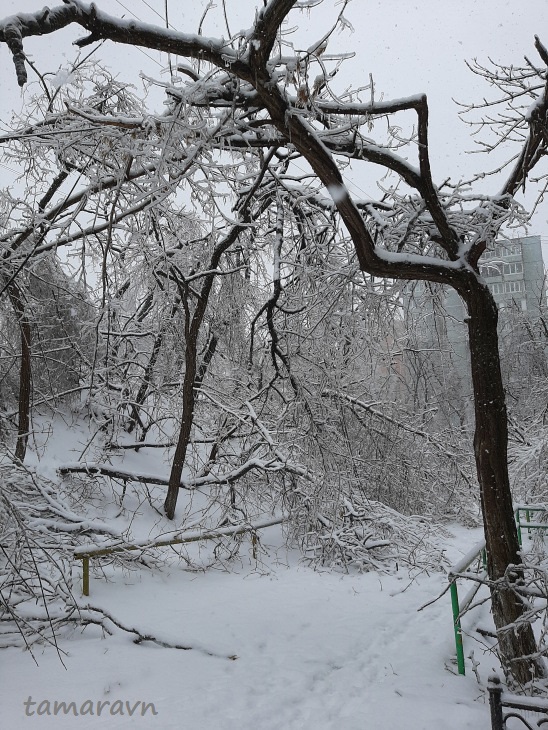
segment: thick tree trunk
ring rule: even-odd
[[[488,289],[474,279],[467,297],[469,338],[476,424],[474,446],[478,477],[480,485],[489,577],[493,581],[508,577],[510,583],[520,578],[520,571],[511,572],[507,570],[509,566],[520,564],[519,546],[508,474],[507,449],[508,434],[505,395],[501,374],[497,328],[498,314],[496,305]],[[511,588],[492,588],[492,611],[499,641],[499,648],[505,672],[522,685],[546,673],[542,659],[533,659],[537,649],[530,623],[518,623],[524,612],[523,605]]]

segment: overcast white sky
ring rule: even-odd
[[[353,0],[344,13],[354,28],[354,32],[337,33],[330,41],[329,51],[355,51],[355,58],[346,62],[337,80],[339,84],[358,86],[368,84],[369,74],[373,75],[377,97],[394,98],[424,92],[428,94],[430,109],[431,152],[435,179],[438,183],[450,176],[453,181],[479,170],[492,168],[496,164],[483,156],[465,154],[474,148],[469,129],[458,117],[458,109],[453,100],[476,101],[492,92],[466,68],[465,59],[492,60],[520,65],[526,53],[531,60],[537,60],[533,44],[535,33],[548,45],[548,3],[544,0],[416,0]],[[107,43],[99,50],[96,56],[118,72],[120,79],[139,84],[139,71],[155,76],[165,74],[167,59],[159,54]],[[77,50],[70,42],[84,33],[74,25],[60,33],[26,40],[25,50],[34,60],[41,72],[55,71],[75,57]],[[341,6],[334,0],[325,0],[323,5],[307,13],[292,13],[291,18],[300,29],[291,36],[297,47],[307,48],[327,31]],[[165,24],[165,0],[97,0],[97,6],[113,15],[138,18],[149,23]],[[8,124],[11,111],[20,109],[26,98],[19,90],[8,49],[3,44],[0,53],[0,120],[2,128]],[[169,23],[179,31],[196,32],[198,18],[208,4],[206,0],[187,2],[168,0]],[[226,0],[228,24],[232,33],[252,25],[257,0]],[[19,12],[34,12],[43,8],[43,0],[0,0],[0,18]],[[221,0],[216,0],[217,6],[207,16],[203,29],[204,35],[227,35]],[[548,247],[548,200],[536,213],[529,233],[539,233]],[[365,175],[356,180],[364,193],[376,198],[375,178]],[[483,192],[496,193],[501,181],[485,181]],[[7,182],[11,173],[0,167],[0,182]]]

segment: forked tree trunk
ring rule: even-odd
[[[469,340],[475,411],[475,426],[474,449],[480,487],[489,576],[492,581],[503,579],[509,566],[520,564],[519,546],[508,474],[507,455],[508,430],[506,404],[501,372],[497,330],[498,313],[496,305],[488,289],[474,280],[467,296]],[[530,623],[519,623],[524,611],[524,605],[510,587],[498,589],[492,589],[492,611],[499,641],[499,648],[506,675],[510,673],[515,681],[523,685],[535,678],[546,676],[546,670],[542,659],[534,658],[537,648]],[[520,579],[520,571],[508,575],[510,583]]]

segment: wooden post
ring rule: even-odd
[[[89,596],[89,556],[85,556],[82,558],[83,574],[82,584],[83,588],[83,596]]]

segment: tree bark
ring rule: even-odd
[[[145,401],[149,392],[153,377],[153,373],[160,351],[163,342],[164,334],[163,327],[155,337],[151,355],[147,365],[137,394],[131,405],[131,416],[126,431],[131,434],[138,424],[141,426],[142,431],[140,440],[144,440],[146,436],[145,429],[141,418],[139,412]]]
[[[26,453],[30,424],[30,406],[32,375],[31,358],[31,325],[25,307],[23,296],[18,286],[12,282],[8,287],[8,293],[20,327],[21,358],[19,376],[18,421],[18,432],[15,453],[16,460],[23,464]]]
[[[546,670],[542,658],[534,659],[537,649],[531,625],[527,622],[519,623],[525,608],[512,587],[523,573],[518,569],[512,571],[511,566],[521,564],[521,558],[508,473],[507,454],[508,433],[505,394],[501,373],[497,328],[498,310],[489,289],[474,277],[466,297],[475,415],[474,451],[480,488],[487,553],[487,567],[491,581],[501,581],[501,585],[491,587],[493,618],[496,626],[502,663],[506,673],[510,672],[515,681],[523,686],[535,678],[546,676]]]
[[[173,459],[167,494],[164,504],[164,509],[168,519],[173,519],[177,502],[186,455],[189,443],[193,423],[195,403],[195,383],[197,368],[197,339],[198,327],[194,333],[192,328],[187,340],[185,351],[185,372],[183,386],[183,408],[182,417],[178,440]]]
[[[182,473],[192,430],[196,397],[195,389],[197,377],[204,377],[207,368],[214,354],[217,344],[216,339],[213,349],[208,349],[204,358],[204,369],[198,370],[197,362],[198,352],[198,338],[205,314],[214,280],[216,275],[214,272],[219,264],[221,257],[238,238],[240,234],[245,228],[245,224],[236,224],[216,247],[211,257],[209,268],[210,273],[205,275],[199,296],[196,302],[194,313],[190,315],[189,302],[184,291],[181,291],[182,301],[185,314],[185,374],[183,384],[183,411],[179,434],[169,479],[168,491],[164,504],[164,509],[167,517],[173,520],[182,477]],[[243,211],[241,215],[246,219],[247,211]],[[209,348],[214,345],[210,339]]]

